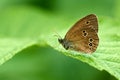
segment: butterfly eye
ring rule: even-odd
[[[69,49],[69,45],[67,44],[63,44],[63,46],[67,51]]]
[[[59,44],[60,43],[63,43],[65,41],[62,39],[58,39]]]

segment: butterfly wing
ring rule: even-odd
[[[79,20],[67,33],[64,39],[72,43],[71,45],[72,45],[71,49],[78,51],[84,52],[87,53],[91,53],[95,51],[98,45],[99,41],[98,34],[97,36],[98,30],[98,24],[97,17],[93,14],[91,14]]]
[[[81,31],[81,33],[79,32],[77,33],[81,36],[76,36],[76,40],[75,38],[72,42],[73,47],[71,48],[77,51],[79,51],[87,53],[92,53],[96,51],[99,41],[99,39],[97,33],[94,33],[96,32],[92,29],[87,28],[83,28]]]

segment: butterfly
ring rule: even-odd
[[[74,50],[80,52],[87,53],[91,53],[95,52],[97,48],[99,43],[98,30],[98,23],[97,18],[95,14],[92,14],[88,15],[84,17],[75,23],[69,30],[66,34],[64,38],[65,39],[59,38],[58,37],[58,41],[61,45],[62,43],[62,45],[66,50],[71,49],[69,50]]]

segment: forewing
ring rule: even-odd
[[[96,15],[92,14],[89,15],[81,19],[76,23],[75,23],[73,27],[71,27],[69,31],[66,33],[65,38],[65,39],[72,40],[74,39],[72,38],[75,38],[78,33],[79,30],[80,32],[82,28],[86,27],[90,27],[95,30],[96,33],[98,33],[98,23]]]

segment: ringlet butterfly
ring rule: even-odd
[[[99,38],[97,34],[98,32],[98,23],[97,18],[95,14],[92,14],[88,15],[85,17],[81,19],[70,28],[70,29],[66,34],[64,38],[65,39],[59,38],[58,39],[59,43],[62,44],[63,48],[64,47],[67,51],[68,49],[77,51],[85,53],[91,53],[95,52],[99,43]]]

